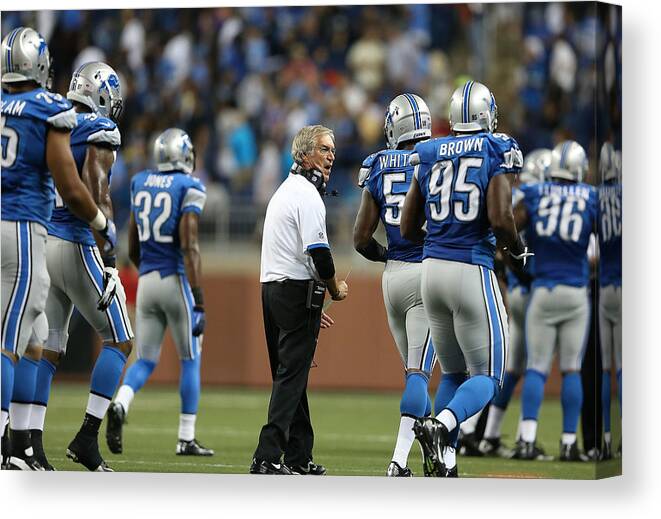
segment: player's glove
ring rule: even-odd
[[[200,305],[195,305],[193,310],[192,323],[192,335],[196,337],[202,335],[206,324],[204,307]]]
[[[98,299],[97,309],[103,312],[109,307],[116,294],[117,289],[120,282],[117,269],[112,266],[105,266],[103,272],[103,282],[104,290],[99,300]]]
[[[101,236],[105,241],[103,248],[103,253],[108,253],[114,250],[116,245],[117,240],[117,236],[116,227],[113,221],[109,217],[106,220],[106,226],[102,230],[98,231]]]
[[[513,263],[515,267],[519,267],[523,270],[527,263],[528,258],[534,256],[535,254],[529,250],[527,246],[523,241],[519,235],[517,238],[517,242],[513,250],[511,250],[506,247],[503,248],[503,250],[509,253],[511,263]]]

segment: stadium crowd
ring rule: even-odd
[[[561,138],[574,138],[596,155],[590,129],[597,60],[612,61],[614,52],[621,52],[606,40],[597,42],[597,34],[606,34],[589,4],[501,4],[349,6],[127,10],[3,12],[2,31],[21,24],[34,25],[47,40],[55,58],[55,91],[66,93],[71,72],[82,63],[98,59],[112,64],[120,74],[125,104],[120,125],[124,142],[113,173],[113,193],[120,228],[128,216],[130,176],[150,164],[150,144],[162,127],[179,126],[192,136],[198,157],[196,174],[210,187],[210,198],[230,199],[232,204],[252,203],[262,208],[287,172],[291,161],[289,144],[296,129],[315,120],[335,130],[338,151],[332,187],[344,195],[333,204],[357,203],[356,175],[363,158],[383,144],[383,105],[399,91],[416,92],[429,101],[435,134],[447,133],[447,100],[451,91],[468,76],[492,83],[499,102],[509,108],[499,119],[499,128],[517,137],[524,153],[538,147],[550,147]],[[509,64],[501,56],[514,46],[520,48],[524,58]],[[555,128],[564,128],[569,134],[554,135]],[[620,78],[608,77],[609,90]]]

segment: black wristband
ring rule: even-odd
[[[199,287],[192,287],[191,289],[195,303],[195,306],[203,306],[204,304],[202,292],[202,289]]]
[[[387,262],[387,249],[372,237],[366,247],[360,248],[355,249],[367,259],[371,261],[380,262]]]

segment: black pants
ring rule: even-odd
[[[268,412],[268,422],[262,428],[254,458],[278,462],[284,452],[284,462],[289,465],[305,464],[311,459],[314,437],[311,423],[306,390],[309,372],[313,359],[320,327],[321,305],[310,308],[309,300],[310,281],[291,281],[262,283],[263,317],[273,384]]]

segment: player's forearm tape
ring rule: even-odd
[[[102,210],[97,209],[97,213],[93,220],[88,223],[95,230],[100,231],[105,228],[107,224],[107,220],[105,216],[101,211]]]
[[[323,247],[311,249],[309,253],[312,259],[316,269],[321,279],[331,279],[335,274],[335,269],[332,256],[329,248]]]
[[[361,248],[357,248],[357,251],[367,259],[371,261],[384,262],[384,264],[387,260],[387,249],[372,237],[369,242],[365,247]]]
[[[196,306],[203,306],[204,304],[202,290],[200,287],[192,287],[191,289],[195,303]]]

